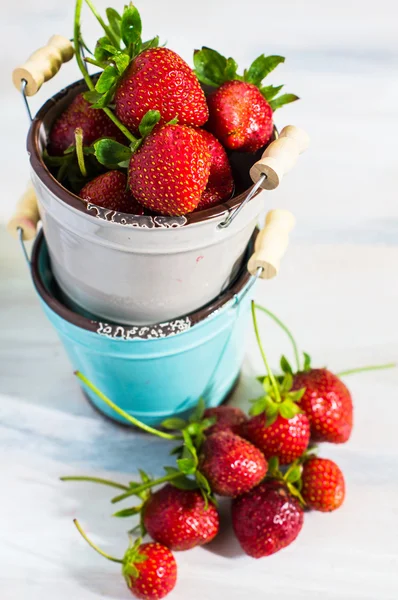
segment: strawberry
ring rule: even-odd
[[[120,171],[113,170],[100,175],[86,184],[80,192],[80,197],[89,202],[102,207],[115,211],[138,215],[144,215],[144,208],[136,201],[127,187],[127,176]]]
[[[116,116],[132,131],[137,132],[140,121],[148,110],[159,110],[161,114],[161,125],[177,117],[179,124],[199,127],[208,120],[208,111],[204,93],[195,74],[185,61],[177,54],[168,48],[161,47],[147,49],[140,54],[130,63],[117,87],[114,100]]]
[[[310,428],[309,421],[306,415],[302,413],[298,413],[293,416],[286,418],[279,413],[274,421],[267,424],[267,417],[265,412],[254,416],[243,426],[242,435],[258,448],[259,448],[267,459],[277,455],[281,464],[287,464],[292,462],[301,456],[305,451],[309,443],[310,435]]]
[[[301,478],[302,483],[301,494],[307,506],[312,509],[324,512],[330,512],[340,507],[344,501],[345,493],[345,483],[343,474],[339,467],[332,460],[314,457],[306,461],[303,466]]]
[[[205,501],[201,493],[196,490],[190,490],[178,489],[169,484],[153,493],[144,506],[143,522],[148,533],[154,540],[166,546],[172,550],[187,550],[199,545],[207,544],[217,535],[219,527],[219,518],[216,508],[211,502],[206,505]]]
[[[177,567],[176,562],[172,553],[168,548],[158,543],[141,543],[141,539],[137,539],[134,544],[129,547],[121,559],[111,556],[103,551],[91,541],[81,527],[75,518],[74,523],[79,532],[89,545],[98,553],[105,558],[111,561],[122,565],[122,573],[131,592],[138,598],[146,600],[157,600],[163,598],[174,589],[177,578]]]
[[[163,598],[173,590],[175,586],[177,577],[177,565],[172,553],[168,548],[158,543],[144,543],[133,549],[127,551],[124,558],[123,573],[130,590],[137,598],[148,600],[154,599],[155,600]]]
[[[267,479],[261,484],[242,496],[232,499],[232,523],[235,534],[242,548],[246,554],[255,558],[259,558],[273,554],[284,548],[293,542],[299,534],[303,524],[304,513],[298,500],[289,493],[284,483],[271,479]]]
[[[217,419],[215,424],[205,430],[206,437],[207,436],[220,431],[230,431],[238,434],[241,425],[247,421],[247,418],[244,412],[238,407],[226,406],[220,406],[206,409],[203,415],[205,419],[214,417]]]
[[[255,85],[246,82],[234,80],[225,83],[209,95],[207,99],[209,110],[209,118],[208,127],[227,149],[249,152],[254,152],[263,147],[271,138],[273,131],[273,112],[270,105]]]
[[[214,50],[204,47],[194,52],[194,60],[196,73],[200,82],[218,88],[209,94],[207,99],[209,110],[209,119],[207,127],[222,143],[227,149],[248,152],[255,152],[269,142],[273,132],[273,112],[278,108],[290,102],[297,100],[297,96],[290,94],[277,95],[283,86],[262,86],[263,79],[279,64],[284,62],[284,58],[279,56],[259,56],[242,76],[237,74],[237,63],[231,58],[227,59]]]
[[[264,394],[260,397],[253,401],[253,405],[250,411],[252,418],[242,426],[241,434],[259,448],[267,459],[277,456],[281,464],[287,464],[299,458],[305,451],[308,445],[310,437],[310,427],[308,418],[297,404],[305,391],[301,389],[292,392],[293,377],[291,372],[286,372],[283,378],[277,379],[270,369],[262,344],[258,329],[256,313],[256,305],[252,301],[252,314],[253,324],[257,341],[267,372],[267,376],[258,378],[264,389]]]
[[[208,436],[202,445],[199,460],[199,469],[209,483],[213,493],[223,496],[236,496],[248,491],[261,482],[267,472],[267,463],[261,452],[250,443],[234,433],[227,431],[221,431]]]
[[[204,130],[197,130],[208,144],[211,160],[210,172],[208,182],[206,188],[202,194],[197,210],[203,210],[220,203],[230,198],[233,192],[234,184],[231,167],[225,150],[218,140],[210,133]]]
[[[343,443],[347,441],[351,434],[353,423],[353,408],[352,399],[349,391],[342,381],[335,375],[326,369],[311,369],[308,364],[307,370],[294,374],[292,390],[306,389],[298,405],[305,411],[310,423],[312,440],[320,442]]]
[[[102,137],[110,137],[122,142],[126,139],[118,128],[102,110],[93,109],[90,104],[83,96],[83,94],[78,94],[71,103],[55,122],[50,131],[48,150],[50,155],[60,156],[71,146],[75,144],[75,130],[80,127],[83,132],[83,142],[85,146],[90,146],[93,142]]]
[[[198,206],[209,177],[211,161],[207,143],[197,131],[186,126],[178,125],[166,125],[148,135],[140,147],[131,157],[129,168],[129,186],[134,196],[142,205],[151,210],[165,215],[182,215],[192,211]]]

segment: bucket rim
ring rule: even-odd
[[[40,133],[42,124],[46,113],[72,91],[79,88],[84,88],[85,82],[81,79],[65,87],[45,102],[38,111],[31,123],[27,137],[27,149],[31,167],[38,178],[56,197],[67,205],[89,217],[122,226],[131,225],[140,228],[166,229],[198,224],[213,220],[219,220],[238,207],[245,199],[253,188],[254,184],[240,194],[222,203],[207,209],[177,217],[161,215],[152,217],[135,215],[104,209],[91,203],[87,203],[81,198],[63,186],[51,173],[45,164],[40,149]],[[277,131],[274,125],[274,133],[269,143],[274,139]],[[263,190],[258,189],[251,201]],[[152,226],[148,227],[148,220],[152,221]]]
[[[42,300],[50,309],[62,319],[81,329],[113,339],[134,340],[155,340],[179,334],[190,329],[203,321],[218,311],[222,310],[234,297],[239,297],[240,292],[246,288],[251,278],[245,263],[233,285],[208,304],[184,316],[179,317],[168,322],[151,325],[138,325],[116,324],[89,318],[72,310],[47,290],[40,275],[39,260],[44,247],[48,249],[43,230],[40,230],[34,242],[30,261],[32,278],[35,289]],[[257,228],[252,235],[249,244],[249,248],[253,245],[258,233]]]

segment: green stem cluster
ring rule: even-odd
[[[91,79],[81,55],[80,26],[83,0],[76,0],[74,23],[74,44],[76,61],[89,90],[95,91],[95,87]],[[119,120],[109,108],[105,107],[98,110],[103,110],[106,114],[127,138],[131,142],[135,144],[138,140]],[[86,1],[91,9],[90,3]]]

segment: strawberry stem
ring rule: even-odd
[[[86,68],[84,61],[81,55],[81,42],[80,29],[81,13],[83,0],[76,0],[74,23],[74,44],[76,61],[89,90],[95,91],[95,87]],[[132,143],[136,144],[138,140],[119,120],[109,108],[105,107],[101,109]]]
[[[398,365],[395,363],[386,363],[388,364],[375,365],[357,368],[343,371],[337,373],[337,376],[340,377],[353,374],[369,371],[380,370],[394,368]]]
[[[300,371],[301,369],[299,354],[298,347],[296,342],[291,332],[288,328],[276,315],[266,308],[260,305],[256,304],[256,308],[262,311],[272,318],[285,332],[289,338],[292,344],[296,363],[297,371]]]
[[[107,36],[112,42],[114,46],[118,49],[120,48],[120,43],[118,39],[114,35],[112,31],[106,24],[91,1],[92,0],[85,0],[88,6],[99,23],[104,30]]]
[[[81,173],[83,177],[87,177],[87,172],[85,164],[83,146],[83,130],[80,128],[76,128],[75,133],[75,142],[76,152],[78,163]]]
[[[129,487],[110,480],[100,478],[84,476],[65,476],[60,478],[61,481],[80,481],[91,482],[101,484],[119,489],[126,491],[130,489]]]
[[[254,329],[257,341],[267,372],[269,378],[271,382],[275,395],[277,402],[281,402],[281,398],[279,388],[273,373],[270,368],[264,351],[259,333],[256,315],[256,305],[253,300],[251,303],[252,316]]]
[[[80,372],[76,370],[75,374],[80,381],[81,381],[104,402],[118,414],[137,427],[149,433],[168,440],[178,440],[182,439],[181,436],[170,434],[151,427],[143,423],[131,415],[130,415],[113,402],[106,396]]]
[[[112,503],[116,503],[125,499],[133,495],[137,495],[146,490],[161,484],[161,483],[165,483],[171,481],[185,475],[181,472],[180,472],[173,474],[169,474],[155,480],[150,481],[142,484],[141,486],[130,489],[125,493],[115,497],[111,501]]]
[[[102,556],[109,560],[120,564],[124,564],[124,561],[122,559],[118,559],[109,555],[103,551],[97,546],[89,539],[77,520],[78,519],[74,519],[73,521],[75,525],[79,532],[88,544],[98,553]]]

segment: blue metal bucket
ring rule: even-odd
[[[205,399],[207,406],[218,406],[230,392],[238,378],[245,351],[244,340],[250,312],[250,298],[248,292],[254,281],[247,272],[246,268],[242,269],[235,282],[213,302],[198,311],[168,323],[146,326],[120,325],[102,322],[92,315],[74,312],[63,303],[52,272],[44,235],[39,233],[32,252],[31,267],[33,281],[40,298],[44,311],[56,330],[75,370],[79,370],[95,384],[99,389],[128,413],[149,425],[159,424],[162,420],[173,415],[181,415],[192,408],[201,396]],[[93,404],[102,412],[113,419],[126,423],[90,391],[85,390]]]

